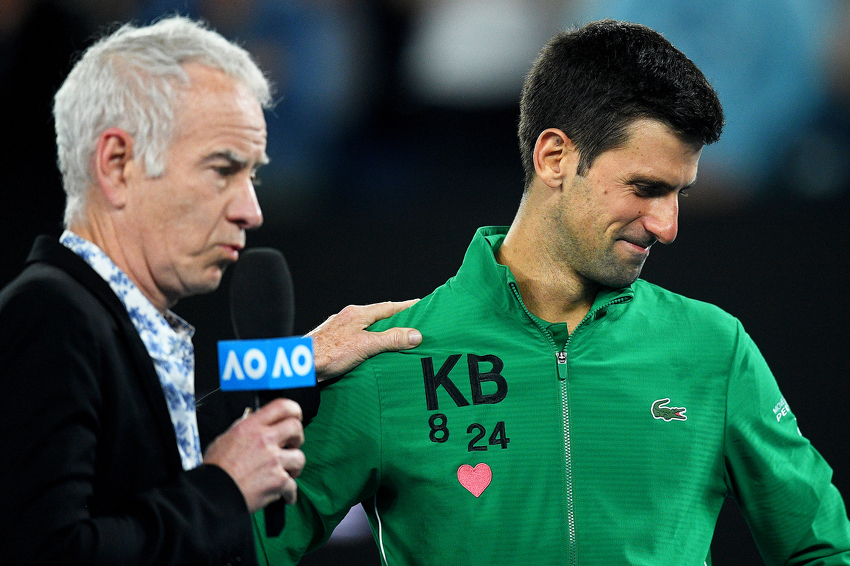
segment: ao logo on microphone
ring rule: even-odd
[[[219,341],[218,346],[220,384],[222,391],[281,389],[312,386],[316,383],[312,338],[303,337],[268,339]]]

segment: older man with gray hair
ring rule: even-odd
[[[249,515],[276,500],[295,501],[297,489],[294,479],[305,465],[300,406],[291,400],[278,399],[237,422],[201,453],[195,414],[193,328],[170,310],[180,298],[217,289],[226,267],[237,260],[246,242],[246,232],[263,221],[253,184],[256,169],[267,162],[264,108],[271,104],[270,85],[246,51],[196,22],[175,16],[145,27],[124,26],[92,46],[80,59],[57,94],[54,107],[59,163],[67,196],[64,231],[59,241],[43,235],[36,241],[24,272],[0,294],[1,413],[4,419],[0,547],[15,564],[255,564],[256,559]],[[414,347],[422,337],[412,329],[396,328],[384,333],[365,332],[366,326],[410,304],[385,303],[345,309],[314,331],[318,377],[341,374],[378,351]]]

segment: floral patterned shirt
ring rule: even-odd
[[[184,470],[195,468],[201,463],[202,457],[198,431],[194,391],[194,351],[191,339],[194,333],[194,328],[171,311],[161,314],[121,269],[96,245],[67,230],[60,236],[60,242],[74,252],[90,265],[109,285],[124,305],[146,348],[154,363],[168,406]]]

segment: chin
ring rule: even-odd
[[[189,295],[196,295],[210,293],[218,289],[221,283],[223,271],[223,268],[215,268],[212,272],[207,274],[207,276],[195,282],[189,290]]]
[[[610,283],[603,283],[603,285],[609,288],[616,289],[621,289],[630,286],[637,278],[631,280],[625,281],[627,280],[617,280]]]
[[[613,275],[609,277],[600,278],[599,283],[607,287],[617,289],[627,287],[635,282],[639,278],[640,270],[635,271],[637,272],[632,272]]]

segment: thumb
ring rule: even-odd
[[[374,344],[369,346],[370,348],[374,347],[374,351],[368,353],[369,357],[378,353],[386,351],[398,351],[413,348],[422,343],[422,335],[418,330],[411,328],[404,328],[396,327],[380,332],[376,332],[372,333],[377,339]]]

